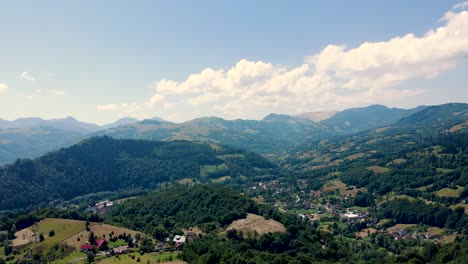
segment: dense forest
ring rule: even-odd
[[[91,193],[135,189],[155,189],[160,188],[162,184],[173,184],[182,179],[189,179],[193,181],[207,182],[217,178],[228,176],[231,181],[240,183],[248,179],[267,177],[278,174],[275,166],[264,158],[251,152],[225,147],[184,141],[162,142],[139,140],[119,140],[106,137],[95,137],[68,148],[48,154],[34,160],[24,159],[0,168],[0,210],[40,206],[44,206],[51,202],[57,203],[64,200]]]
[[[153,235],[156,239],[161,240],[177,230],[194,226],[198,226],[207,232],[212,231],[225,226],[240,218],[245,218],[247,213],[257,213],[258,209],[255,203],[250,199],[226,187],[218,185],[207,185],[197,184],[192,187],[181,185],[176,186],[133,199],[120,206],[112,208],[108,214],[108,221]]]

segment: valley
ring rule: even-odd
[[[372,107],[364,111],[351,112],[356,120],[370,120],[349,128],[327,124],[334,117],[341,122],[346,110],[319,122],[299,120],[289,116],[271,115],[261,121],[232,121],[210,118],[193,121],[197,128],[161,121],[145,121],[113,127],[101,136],[99,132],[75,145],[32,159],[21,159],[0,168],[0,207],[3,211],[0,220],[2,250],[0,257],[8,263],[139,263],[355,263],[463,263],[468,257],[468,218],[466,202],[468,195],[468,127],[464,126],[468,119],[468,104],[448,104],[424,107],[405,112],[393,109],[381,118],[369,118],[369,112],[374,108],[378,117],[385,108]],[[100,250],[93,240],[106,240],[108,247]],[[94,255],[80,252],[87,241]],[[136,131],[152,131],[144,135]],[[257,147],[264,150],[256,154]]]

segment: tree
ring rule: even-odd
[[[142,240],[140,248],[140,253],[145,253],[152,252],[154,247],[152,240],[146,237],[145,236]]]
[[[41,233],[40,232],[39,238],[39,242],[43,242],[45,238],[43,234]]]
[[[89,224],[90,226],[90,223],[88,219],[87,219],[85,224],[87,232],[88,231],[90,231]]]
[[[87,255],[87,262],[89,263],[93,263],[95,259],[95,254],[92,252],[88,252]]]
[[[88,241],[91,245],[94,245],[96,243],[95,236],[92,230],[89,234]]]
[[[4,243],[4,252],[5,256],[9,256],[12,252],[13,251],[12,246],[12,242],[10,240],[6,240]]]
[[[53,237],[55,235],[55,231],[53,229],[49,231],[48,235],[49,237]]]

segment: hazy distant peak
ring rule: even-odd
[[[323,120],[325,120],[333,116],[338,112],[336,111],[316,111],[314,112],[309,112],[300,114],[296,116],[296,117],[310,120],[315,122],[319,122]]]

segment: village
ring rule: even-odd
[[[274,204],[279,211],[296,213],[299,218],[312,224],[323,227],[324,230],[330,230],[332,223],[336,222],[341,226],[345,225],[354,232],[355,237],[365,238],[375,234],[381,234],[389,237],[395,240],[428,240],[437,243],[443,243],[454,240],[455,236],[451,234],[444,234],[447,232],[440,228],[432,227],[400,224],[394,225],[387,219],[378,219],[374,212],[367,207],[360,207],[353,204],[354,197],[361,192],[366,192],[366,188],[358,188],[354,186],[348,186],[338,180],[332,180],[327,183],[319,190],[309,189],[305,181],[299,181],[298,185],[294,186],[283,184],[276,180],[257,183],[250,188],[250,195],[255,196],[254,200],[261,203],[269,203]]]

